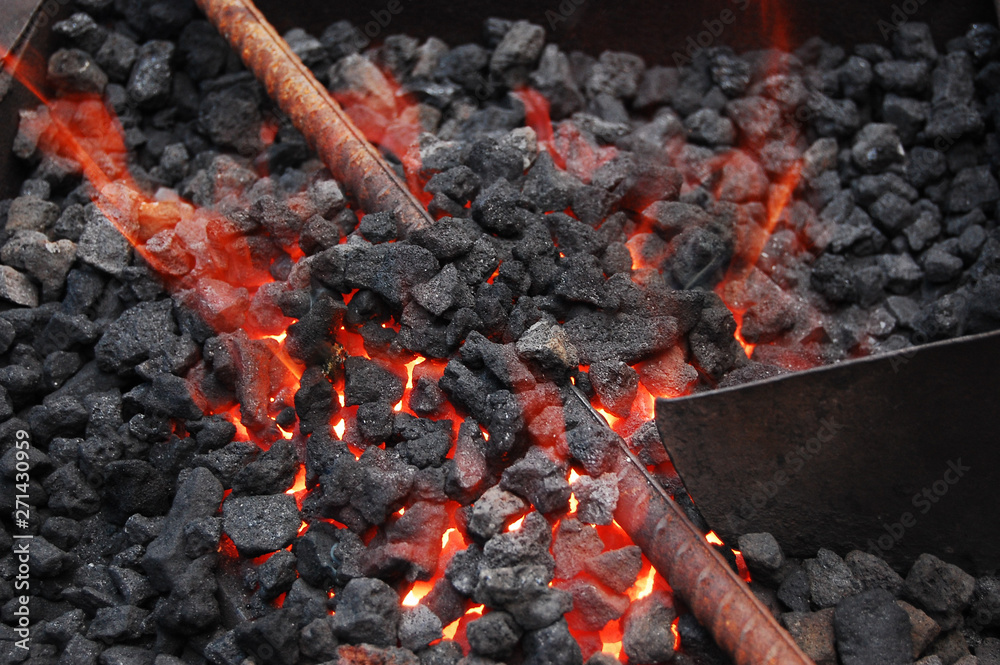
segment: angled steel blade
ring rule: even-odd
[[[802,372],[743,386],[669,400],[657,399],[656,420],[663,442],[697,507],[720,536],[732,543],[739,534],[764,531],[773,533],[788,554],[811,557],[820,546],[844,553],[855,548],[881,555],[898,568],[905,568],[925,551],[973,571],[986,571],[1000,567],[1000,334],[992,332]]]

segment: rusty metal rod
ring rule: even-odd
[[[310,143],[336,179],[344,183],[366,212],[394,212],[404,233],[410,233],[434,222],[398,176],[297,56],[250,0],[195,0],[199,7],[240,56],[244,63],[264,85],[269,95]]]
[[[709,630],[718,644],[733,660],[736,665],[814,665],[751,590],[734,572],[620,438],[619,447],[609,466],[618,477],[619,499],[614,515],[616,521],[640,548],[656,570],[665,577],[675,593],[688,605],[699,622]],[[572,391],[598,422],[607,427],[607,423],[574,385]]]

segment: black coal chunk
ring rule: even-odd
[[[395,646],[397,639],[397,632],[401,616],[398,594],[382,580],[370,578],[358,578],[350,581],[338,595],[337,611],[334,615],[333,624],[334,633],[340,638],[350,643],[366,643],[378,646]]]
[[[566,508],[572,491],[565,477],[566,469],[555,462],[539,448],[533,446],[524,457],[507,468],[502,475],[500,485],[503,489],[513,492],[527,499],[542,513],[548,513]]]
[[[292,543],[301,524],[301,518],[293,496],[285,494],[263,496],[229,497],[223,505],[223,528],[242,556],[255,557],[280,549]]]
[[[345,362],[345,405],[350,406],[379,401],[395,404],[402,399],[406,381],[400,376],[374,361],[359,357],[350,357]]]
[[[298,468],[298,462],[294,443],[283,439],[272,444],[270,448],[240,470],[233,480],[231,486],[234,496],[273,494],[281,493],[291,487]]]
[[[882,589],[875,589],[842,599],[837,605],[834,614],[834,622],[837,650],[842,662],[848,665],[875,662],[890,664],[912,663],[912,647],[909,616],[896,602],[891,593]]]
[[[176,336],[176,326],[172,313],[172,303],[169,299],[151,302],[142,302],[129,309],[111,324],[95,348],[95,356],[102,370],[123,373],[130,372],[135,365],[162,352],[166,352]]]
[[[493,611],[468,624],[467,629],[467,634],[470,646],[474,653],[494,659],[501,659],[510,655],[520,640],[522,631],[511,615],[501,611]]]
[[[261,149],[260,134],[261,118],[259,108],[259,93],[254,85],[246,83],[238,83],[222,89],[210,91],[203,99],[198,110],[198,123],[202,130],[218,145],[232,148],[244,155],[254,155]]]
[[[141,108],[154,108],[165,104],[170,98],[173,72],[171,64],[175,49],[173,42],[155,40],[146,43],[140,48],[127,83],[128,98]]]
[[[664,663],[673,659],[674,637],[670,629],[672,622],[676,616],[671,599],[661,592],[655,592],[631,604],[624,618],[623,647],[630,660],[643,663]]]
[[[525,665],[582,665],[582,654],[578,643],[571,634],[565,619],[561,619],[547,627],[526,633],[522,642],[525,655],[524,661]]]
[[[120,460],[108,464],[105,471],[104,499],[108,513],[118,524],[123,524],[128,517],[136,513],[149,517],[166,514],[170,506],[169,485],[157,470],[147,462],[140,460]]]
[[[279,609],[253,621],[239,625],[235,630],[235,641],[244,652],[265,665],[295,665],[299,659],[299,618],[289,609]]]
[[[453,438],[453,424],[451,420],[443,420],[435,421],[423,418],[417,418],[405,413],[398,413],[391,426],[393,435],[402,440],[393,447],[404,461],[420,469],[440,466],[451,447]]]
[[[590,365],[603,360],[620,360],[628,364],[637,362],[647,356],[670,347],[676,342],[678,333],[677,320],[670,316],[646,317],[622,313],[612,316],[602,312],[591,312],[577,316],[566,322],[563,328],[578,352],[580,363]]]
[[[905,580],[905,590],[906,596],[932,612],[947,613],[959,612],[967,606],[972,596],[975,586],[975,579],[953,564],[949,564],[929,554],[922,554],[911,568]]]

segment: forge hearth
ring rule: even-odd
[[[240,4],[203,0],[222,37],[192,2],[78,0],[56,17],[41,8],[35,38],[7,63],[16,76],[2,130],[12,136],[0,213],[0,468],[4,492],[0,588],[3,662],[52,665],[295,665],[299,664],[544,665],[765,662],[991,663],[1000,656],[1000,584],[993,570],[956,567],[946,548],[898,559],[846,547],[804,551],[781,533],[712,533],[667,456],[652,419],[654,399],[700,394],[786,373],[1000,328],[1000,236],[997,229],[1000,30],[967,7],[932,25],[888,17],[884,36],[832,43],[813,37],[826,8],[809,15],[742,7],[748,26],[767,18],[765,51],[685,44],[653,57],[641,29],[633,49],[566,45],[600,9],[580,6],[562,23],[490,18],[463,40],[427,31],[415,7],[376,8],[377,40],[365,35],[370,7],[356,20],[279,24],[295,61],[260,84],[249,70],[268,42],[241,42],[249,15],[215,14]],[[301,113],[306,67],[349,117],[349,151]],[[29,542],[25,573],[17,551]]]

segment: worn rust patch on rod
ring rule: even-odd
[[[691,609],[698,621],[710,631],[717,643],[733,660],[736,665],[814,665],[756,596],[706,540],[670,496],[634,456],[619,436],[618,445],[609,467],[618,477],[619,499],[614,515],[615,519],[647,557],[655,569],[665,577],[673,590]],[[575,387],[571,391],[588,409],[597,421],[607,427],[606,422]]]
[[[341,181],[367,212],[382,211],[395,213],[405,234],[434,223],[426,211],[382,157],[296,55],[250,0],[195,0],[199,7],[240,56],[244,63],[264,85],[269,95],[310,143],[336,179]]]

